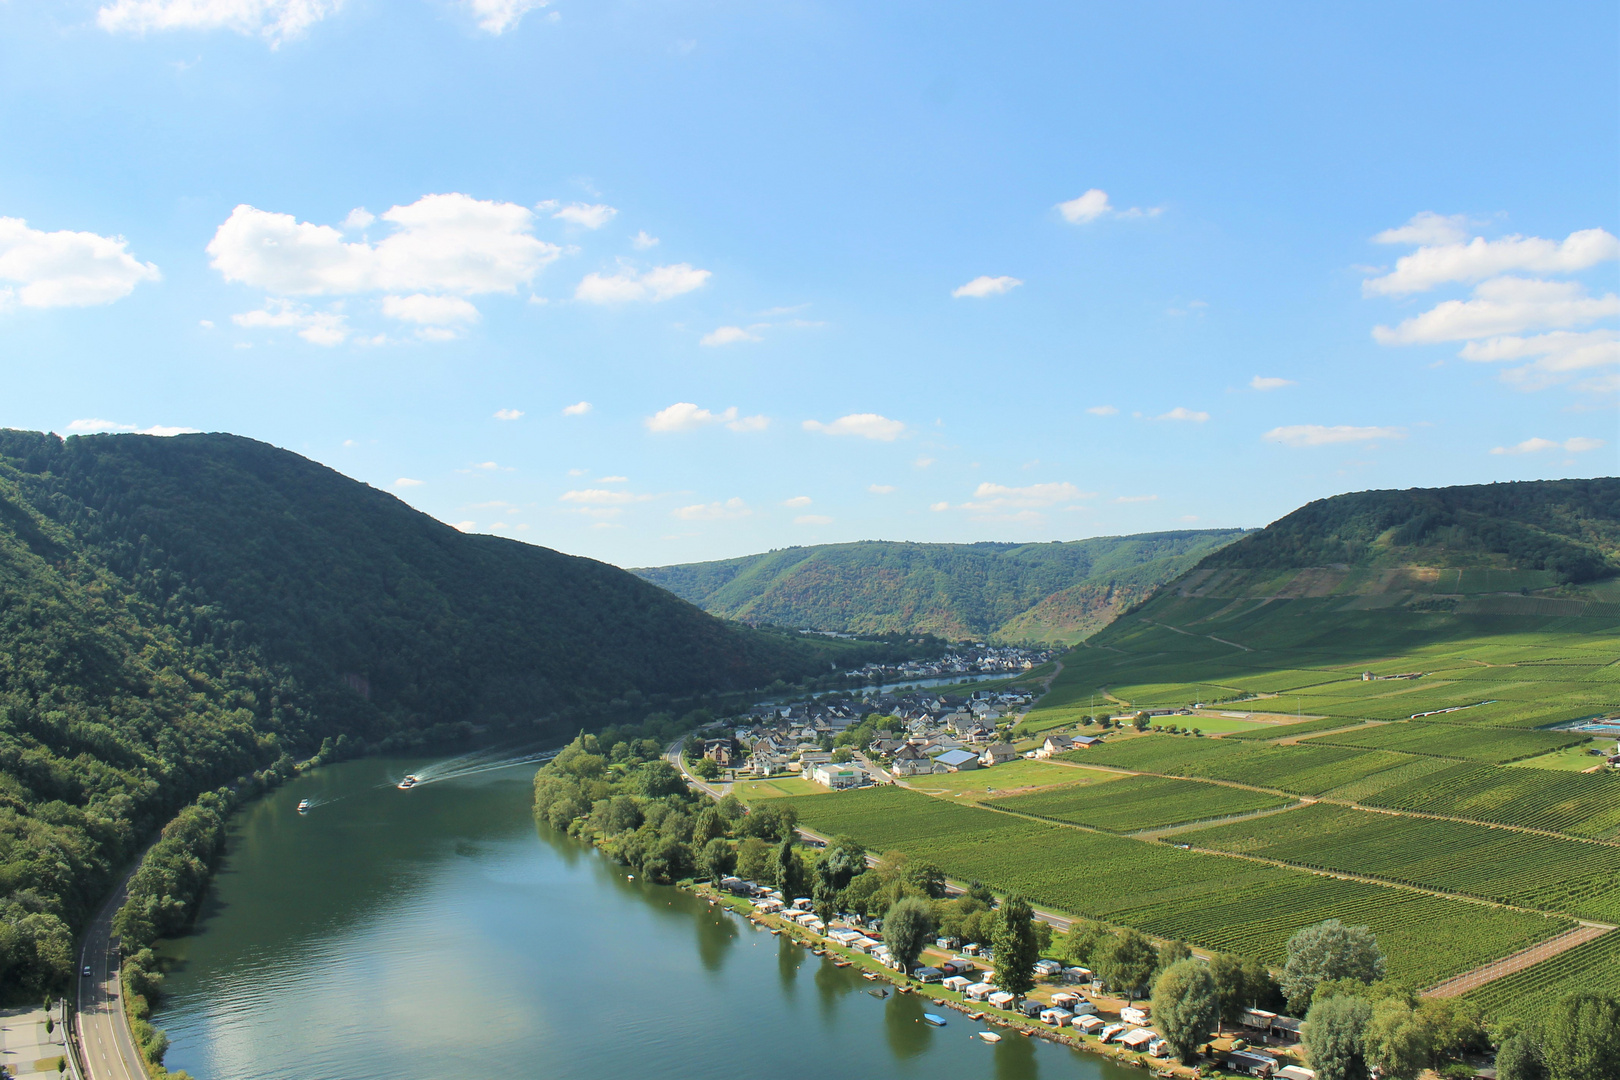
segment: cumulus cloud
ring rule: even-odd
[[[1446,245],[1458,243],[1467,238],[1469,222],[1465,215],[1442,216],[1427,210],[1414,215],[1405,225],[1382,231],[1373,237],[1374,242],[1384,244],[1421,245]]]
[[[513,408],[504,408],[498,410],[493,414],[494,418],[504,421],[514,421],[520,418],[524,415],[523,411]]]
[[[462,0],[463,5],[476,20],[479,28],[492,34],[499,35],[515,27],[526,13],[546,6],[550,0]]]
[[[394,483],[394,487],[407,488],[421,486],[424,482],[420,480],[406,477],[398,477]]]
[[[1170,421],[1177,421],[1202,423],[1207,421],[1211,415],[1207,412],[1190,410],[1184,407],[1178,406],[1163,414],[1159,415],[1156,419]]]
[[[893,441],[905,432],[905,423],[873,413],[858,413],[844,416],[828,423],[808,419],[802,423],[804,430],[839,436],[856,436],[879,441]]]
[[[378,243],[346,242],[338,228],[298,221],[290,214],[267,212],[245,204],[237,206],[206,247],[212,265],[227,280],[261,288],[274,295],[349,295],[376,291],[463,295],[516,291],[561,254],[561,248],[532,236],[533,214],[528,208],[452,193],[427,195],[410,205],[393,207],[380,216],[396,230]]]
[[[884,495],[893,493],[896,489],[894,485],[872,484],[868,486],[868,491],[873,494]]]
[[[1090,414],[1103,417],[1117,415],[1119,410],[1116,406],[1104,404],[1087,408],[1086,412]]]
[[[1398,260],[1392,273],[1363,282],[1366,295],[1404,295],[1428,290],[1447,282],[1475,282],[1520,270],[1538,274],[1566,274],[1586,269],[1601,262],[1620,258],[1620,240],[1600,227],[1574,232],[1562,242],[1536,237],[1510,236],[1493,241],[1477,236],[1466,243],[1458,241],[1422,247]]]
[[[1111,204],[1107,192],[1094,188],[1071,200],[1057,204],[1057,209],[1066,221],[1073,224],[1086,224],[1106,216],[1114,216],[1130,218],[1158,216],[1162,208],[1129,208],[1117,211]]]
[[[576,286],[575,299],[586,302],[604,304],[638,301],[660,302],[702,287],[712,275],[708,270],[697,269],[686,263],[657,267],[642,273],[624,266],[614,275],[591,272]]]
[[[651,496],[620,490],[600,488],[569,490],[559,497],[559,501],[567,502],[580,506],[607,507],[620,506],[649,500]]]
[[[342,0],[116,0],[98,10],[97,22],[105,31],[141,34],[151,31],[178,30],[228,30],[265,39],[274,47],[286,40],[300,35],[311,26],[337,11]]]
[[[672,512],[675,516],[683,520],[722,520],[746,517],[752,513],[741,498],[733,498],[726,501],[692,505],[678,508]]]
[[[659,238],[650,235],[644,230],[640,230],[631,240],[632,247],[638,250],[646,250],[658,245],[660,242]]]
[[[800,525],[823,526],[833,523],[834,519],[826,515],[799,515],[794,518],[794,523]]]
[[[1268,391],[1298,384],[1295,381],[1278,377],[1263,377],[1257,375],[1251,379],[1249,386],[1256,391]]]
[[[249,329],[292,329],[300,337],[313,344],[325,347],[337,346],[347,340],[351,332],[341,309],[317,310],[284,299],[270,298],[262,309],[232,315],[232,320],[236,325]]]
[[[592,230],[599,229],[617,215],[618,211],[613,207],[601,204],[572,203],[559,209],[552,214],[553,218]]]
[[[454,296],[435,296],[419,293],[406,296],[389,295],[383,298],[382,311],[388,317],[425,326],[451,326],[479,321],[480,313],[475,306],[463,298]]]
[[[582,401],[566,406],[562,411],[563,415],[568,416],[576,416],[588,414],[592,409],[592,405],[587,401]]]
[[[192,434],[199,433],[199,429],[187,427],[164,425],[153,425],[142,429],[138,425],[126,424],[100,419],[88,418],[71,421],[67,428],[69,432],[82,434],[101,433],[131,433],[167,437],[183,434]]]
[[[1070,482],[1051,482],[1017,487],[985,482],[976,488],[972,499],[961,504],[961,508],[984,513],[1011,510],[1041,509],[1092,497],[1095,493],[1085,493]]]
[[[1584,452],[1598,449],[1605,445],[1605,440],[1585,437],[1573,437],[1562,442],[1537,437],[1528,439],[1510,447],[1494,447],[1490,453],[1497,455],[1511,455],[1531,453],[1553,450],[1560,450],[1571,453]]]
[[[789,498],[783,501],[782,505],[791,508],[797,508],[811,505],[813,500],[810,497],[801,495]]]
[[[700,344],[704,346],[720,346],[744,342],[757,342],[763,339],[741,327],[735,326],[721,326],[703,336],[700,340]]]
[[[714,424],[724,424],[728,429],[739,432],[750,432],[764,430],[769,424],[768,418],[763,416],[740,417],[736,406],[717,413],[688,402],[679,402],[664,409],[645,420],[646,427],[653,432],[668,433],[689,431]]]
[[[1004,294],[1023,284],[1022,280],[1009,276],[980,276],[954,290],[951,295],[956,298],[984,298],[994,295]]]
[[[1380,325],[1373,329],[1373,339],[1384,345],[1426,344],[1515,334],[1523,330],[1577,326],[1620,314],[1620,295],[1590,296],[1579,282],[1561,282],[1501,276],[1476,285],[1472,300],[1449,300],[1392,328]]]
[[[1405,437],[1405,431],[1399,427],[1357,426],[1290,425],[1272,429],[1262,436],[1264,440],[1296,448],[1305,448],[1326,445],[1399,439]]]
[[[122,237],[106,237],[94,233],[63,230],[50,232],[30,228],[24,219],[0,217],[0,308],[13,302],[36,308],[101,305],[126,297],[141,282],[161,279],[157,265],[141,262],[128,252],[128,242]]]
[[[1125,496],[1118,496],[1113,501],[1120,504],[1143,503],[1157,501],[1160,497],[1156,494],[1147,494],[1149,495]]]
[[[1620,331],[1602,329],[1584,332],[1558,331],[1528,337],[1505,336],[1467,343],[1458,354],[1469,361],[1486,363],[1530,360],[1528,364],[1504,370],[1503,379],[1524,389],[1539,389],[1568,380],[1593,369],[1620,365]]]

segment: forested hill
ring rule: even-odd
[[[1115,615],[1195,564],[1200,558],[1243,535],[1242,530],[1205,530],[1145,534],[1042,544],[940,544],[879,541],[791,548],[729,560],[632,571],[719,616],[760,624],[862,632],[928,632],[951,638],[989,637],[1010,640],[1076,641],[1108,623]]]
[[[1358,492],[1312,502],[1245,539],[1203,559],[1199,569],[1280,570],[1337,566],[1347,570],[1406,567],[1540,571],[1554,584],[1589,581],[1620,573],[1620,478],[1538,481],[1440,488]]]
[[[395,746],[449,733],[460,722],[506,725],[534,739],[603,718],[635,720],[709,692],[752,687],[828,669],[828,647],[725,623],[622,570],[513,541],[459,533],[393,498],[289,452],[228,435],[74,437],[0,430],[0,999],[26,999],[64,983],[72,967],[71,933],[110,884],[111,873],[197,793],[312,753],[331,737]]]

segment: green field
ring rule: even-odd
[[[1525,1022],[1536,1022],[1565,995],[1574,992],[1614,993],[1620,984],[1620,930],[1610,932],[1542,962],[1489,983],[1465,995],[1466,1000],[1476,1005],[1493,1021],[1515,1018]]]
[[[1334,788],[1411,762],[1411,755],[1305,743],[1297,746],[1256,745],[1251,741],[1204,739],[1163,735],[1148,735],[1060,755],[1065,760],[1198,779],[1215,779],[1309,796],[1322,796]]]
[[[1387,788],[1362,800],[1369,805],[1567,833],[1576,836],[1606,839],[1620,835],[1620,775],[1590,774],[1460,764],[1422,778]]]
[[[992,801],[986,805],[1002,810],[1117,832],[1130,832],[1219,818],[1287,806],[1291,799],[1220,785],[1149,776],[1135,776],[1096,787],[1054,789]]]
[[[955,880],[982,880],[998,890],[1017,891],[1058,910],[1140,928],[1146,932],[1279,965],[1285,957],[1287,939],[1299,928],[1333,917],[1372,928],[1388,956],[1391,975],[1423,986],[1525,947],[1573,925],[1565,919],[1526,914],[1394,888],[1183,850],[1172,846],[1026,820],[890,787],[793,799],[803,825],[828,835],[849,834],[874,851],[902,850],[914,858],[936,862]]]
[[[1094,784],[1117,779],[1117,775],[1075,768],[1069,765],[1040,760],[1019,759],[988,768],[952,773],[934,774],[910,778],[908,782],[917,789],[932,792],[984,796],[1000,792],[1062,784]]]
[[[1612,739],[1599,744],[1597,739],[1589,741],[1550,753],[1511,762],[1515,766],[1567,772],[1583,772],[1601,764],[1602,759],[1592,754],[1589,749],[1600,744],[1607,753],[1613,749]]]
[[[1318,803],[1282,814],[1182,833],[1177,839],[1202,848],[1264,857],[1303,866],[1353,873],[1599,920],[1620,921],[1620,848],[1541,836],[1477,824],[1408,817]]]
[[[1409,721],[1367,726],[1352,731],[1320,736],[1311,741],[1311,745],[1334,745],[1398,751],[1408,753],[1500,764],[1531,757],[1586,742],[1588,738],[1585,734],[1511,730]]]
[[[825,793],[826,789],[810,780],[792,776],[783,776],[778,778],[736,782],[731,790],[745,803],[759,800],[784,797]]]
[[[1323,732],[1351,728],[1359,722],[1339,717],[1329,717],[1320,719],[1288,723],[1269,724],[1251,727],[1245,731],[1233,733],[1225,737],[1245,740],[1266,741],[1307,736]]]

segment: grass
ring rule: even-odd
[[[1592,747],[1598,745],[1598,740],[1593,739],[1580,744],[1548,753],[1522,759],[1509,763],[1516,766],[1567,772],[1583,772],[1602,763],[1603,759],[1588,752]]]
[[[1131,832],[1214,819],[1286,806],[1291,799],[1243,789],[1192,781],[1137,775],[1098,787],[1060,788],[988,802],[993,808],[1116,832]]]
[[[1079,769],[1069,765],[1040,760],[1020,759],[988,768],[963,772],[935,774],[911,778],[910,783],[918,789],[931,793],[990,795],[1062,784],[1093,784],[1115,779],[1116,775]]]
[[[732,790],[743,803],[750,803],[756,800],[827,793],[826,789],[810,780],[799,777],[782,777],[778,778],[736,782]]]

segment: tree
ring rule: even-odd
[[[1504,1039],[1495,1057],[1495,1067],[1498,1080],[1548,1080],[1548,1070],[1537,1035],[1533,1032],[1520,1031]]]
[[[728,826],[744,816],[745,808],[735,794],[729,792],[716,803],[716,810]]]
[[[1099,924],[1085,919],[1078,919],[1073,922],[1065,939],[1063,955],[1066,963],[1072,966],[1087,966],[1091,964],[1097,949],[1107,935],[1106,930]]]
[[[803,863],[796,850],[792,838],[790,837],[782,841],[776,852],[775,866],[777,886],[789,901],[803,897],[807,889],[808,884]]]
[[[1616,1080],[1620,1075],[1620,998],[1585,992],[1566,995],[1548,1014],[1543,1024],[1541,1046],[1550,1080]]]
[[[666,760],[660,758],[645,763],[637,771],[637,782],[643,796],[653,799],[664,798],[682,793],[687,790],[686,783],[672,765]]]
[[[730,873],[736,861],[735,855],[726,840],[717,837],[707,841],[699,851],[697,859],[699,869],[704,875],[717,884],[725,876]]]
[[[770,884],[775,884],[775,867],[772,848],[758,837],[747,837],[740,842],[737,849],[737,874],[748,880]]]
[[[1158,959],[1157,952],[1150,939],[1133,929],[1127,928],[1118,935],[1105,937],[1093,951],[1093,966],[1099,976],[1113,989],[1124,992],[1130,1000],[1135,1001],[1147,987],[1157,967]]]
[[[840,764],[847,763],[853,760],[854,756],[853,752],[849,747],[845,746],[832,749],[832,762]]]
[[[1015,895],[1008,898],[995,913],[992,937],[995,968],[994,983],[1003,990],[1021,997],[1034,987],[1034,964],[1040,959],[1040,950],[1033,924],[1033,909],[1025,898]]]
[[[980,881],[975,879],[969,883],[963,895],[965,898],[969,898],[981,904],[986,908],[993,908],[996,903],[995,895],[990,888]]]
[[[943,870],[935,864],[925,862],[907,863],[901,876],[905,883],[930,898],[939,898],[945,895],[945,876]]]
[[[910,974],[928,940],[934,932],[934,916],[930,905],[921,899],[909,897],[896,902],[883,917],[883,941],[904,974]]]
[[[1364,1034],[1372,1014],[1372,1008],[1364,999],[1346,996],[1335,996],[1313,1005],[1307,1013],[1302,1031],[1302,1040],[1306,1054],[1319,1080],[1367,1080],[1368,1074],[1365,1058]]]
[[[1190,949],[1185,943],[1178,940],[1172,940],[1166,942],[1158,947],[1157,952],[1159,970],[1163,971],[1181,961],[1193,957]]]
[[[704,780],[712,780],[720,776],[722,770],[719,764],[713,759],[706,757],[700,757],[692,764],[690,772]]]
[[[726,826],[717,809],[713,807],[704,807],[697,815],[694,820],[692,834],[692,844],[700,848],[711,840],[726,837]]]
[[[867,851],[858,841],[846,835],[841,835],[834,838],[818,859],[817,868],[819,873],[826,877],[834,892],[844,889],[852,879],[867,869]]]
[[[1382,1076],[1397,1080],[1414,1080],[1419,1072],[1428,1065],[1433,1055],[1434,1041],[1432,1029],[1422,1016],[1405,1001],[1397,997],[1390,997],[1376,1003],[1364,1033],[1364,1056],[1368,1066],[1378,1068]]]
[[[1369,984],[1384,977],[1385,957],[1368,927],[1347,927],[1335,918],[1297,931],[1288,941],[1288,959],[1284,969],[1282,987],[1290,1010],[1296,1015],[1308,1007],[1317,984],[1326,980],[1349,978]]]
[[[1220,1005],[1215,982],[1209,970],[1195,959],[1189,957],[1174,962],[1160,974],[1154,985],[1151,999],[1153,1020],[1159,1032],[1183,1063],[1190,1064],[1197,1060],[1197,1049],[1207,1038],[1220,1017]]]
[[[1141,711],[1135,717],[1133,723],[1138,732],[1142,732],[1146,730],[1150,722],[1149,714],[1145,711]]]

